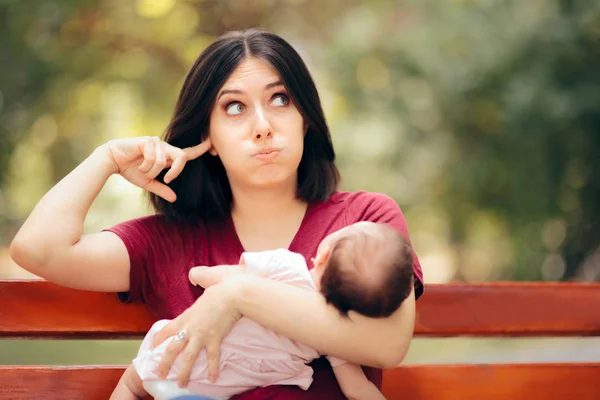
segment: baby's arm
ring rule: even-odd
[[[189,273],[189,279],[192,284],[197,285],[201,282],[203,287],[209,287],[220,283],[229,278],[239,274],[248,273],[262,277],[297,285],[302,287],[306,286],[311,287],[307,282],[313,283],[305,264],[303,256],[283,249],[272,250],[259,252],[244,252],[240,258],[238,265],[222,265],[209,267],[201,266],[192,268]]]
[[[332,367],[337,380],[345,396],[350,400],[386,400],[383,395],[373,383],[368,380],[362,369],[359,365],[350,363],[345,363]]]
[[[109,400],[136,400],[145,398],[149,394],[144,389],[140,378],[133,365],[130,365],[126,370],[115,388]]]

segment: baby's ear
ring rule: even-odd
[[[313,261],[314,266],[322,265],[326,263],[327,263],[330,254],[329,247],[326,247],[317,254]]]

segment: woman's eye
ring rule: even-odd
[[[274,97],[273,104],[276,106],[280,107],[287,106],[289,103],[289,98],[284,94],[276,94]]]
[[[244,111],[244,107],[242,104],[238,102],[233,102],[235,103],[232,103],[226,107],[226,111],[228,115],[238,115]]]

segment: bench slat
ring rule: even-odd
[[[438,400],[471,399],[502,400],[506,399],[517,400],[544,399],[549,400],[573,398],[582,399],[600,399],[600,386],[597,381],[600,374],[600,364],[500,364],[498,365],[430,365],[426,366],[412,365],[384,371],[384,394],[389,400],[398,399],[434,399]],[[0,367],[0,398],[9,398],[13,400],[22,400],[34,398],[53,400],[79,399],[84,394],[85,398],[91,400],[106,400],[125,369],[118,366],[82,366],[80,367]]]
[[[512,283],[505,283],[426,285],[425,294],[417,303],[417,317],[415,332],[417,336],[437,337],[466,335],[485,336],[600,336],[600,307],[594,306],[600,303],[600,284],[544,283]],[[0,281],[0,336],[11,337],[86,337],[90,338],[123,337],[142,337],[155,319],[146,307],[140,304],[121,304],[115,294],[80,291],[61,287],[48,282],[36,280]]]
[[[417,302],[416,334],[420,336],[440,337],[465,335],[480,336],[600,336],[600,290],[600,283],[578,283],[494,282],[478,284],[447,284],[426,286],[424,295]]]
[[[98,338],[130,338],[144,336],[156,319],[144,304],[122,304],[115,294],[83,291],[66,288],[44,281],[0,281],[0,297],[2,304],[0,308],[0,336],[17,337]]]
[[[565,364],[504,364],[482,365],[421,365],[407,366],[384,371],[384,383],[383,392],[387,399],[415,399],[458,400],[476,399],[495,400],[524,400],[539,399],[550,400],[579,399],[584,400],[600,399],[600,385],[597,380],[600,375],[600,363],[586,364]]]
[[[67,400],[76,399],[105,400],[109,398],[124,371],[124,367],[98,366],[48,367],[22,367],[0,366],[0,399],[22,400],[35,399],[57,400],[62,399]]]

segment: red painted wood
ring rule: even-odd
[[[387,399],[436,400],[500,399],[521,400],[541,399],[550,400],[568,399],[589,400],[600,398],[600,364],[502,364],[498,365],[452,365],[406,366],[384,371],[384,385],[383,392]],[[87,366],[85,367],[0,367],[0,399],[22,400],[36,398],[51,400],[86,399],[93,400],[108,399],[125,368],[110,366]]]
[[[123,304],[118,301],[117,294],[82,291],[64,288],[48,282],[32,280],[33,281],[0,281],[0,336],[19,337],[23,336],[34,337],[66,337],[79,338],[140,337],[149,329],[155,319],[147,307],[141,304]]]
[[[60,400],[82,399],[91,400],[107,400],[110,396],[124,371],[124,367],[96,366],[87,366],[85,367],[0,367],[0,399],[21,400],[31,399]]]
[[[489,336],[600,336],[600,284],[544,283],[512,283],[426,285],[425,293],[417,302],[417,317],[415,331],[416,336],[453,336],[464,335]],[[17,337],[21,336],[44,337],[142,337],[155,319],[145,306],[138,304],[120,304],[115,294],[88,292],[64,288],[45,281],[0,281],[0,336]]]
[[[417,302],[416,334],[422,336],[453,336],[462,335],[489,336],[600,335],[600,284],[538,283],[512,283],[427,285],[424,296]],[[384,392],[388,399],[434,399],[438,400],[463,399],[562,399],[567,398],[600,399],[600,364],[564,364],[423,365],[403,366],[384,372]],[[44,281],[0,281],[0,337],[141,337],[155,319],[143,304],[125,305],[120,303],[115,294],[87,292],[63,288]],[[123,367],[101,366],[46,367],[0,367],[0,397],[15,400],[35,398],[54,399],[107,399],[123,372]]]
[[[511,364],[479,365],[430,365],[406,366],[384,371],[384,379],[383,392],[388,400],[398,399],[465,400],[535,400],[539,399],[550,400],[562,400],[566,399],[589,400],[600,399],[600,364],[568,364]]]
[[[417,302],[416,334],[420,336],[452,336],[463,335],[486,336],[600,336],[600,284],[564,283],[520,283],[514,282],[498,283],[454,284],[430,285],[425,288],[425,293]]]

